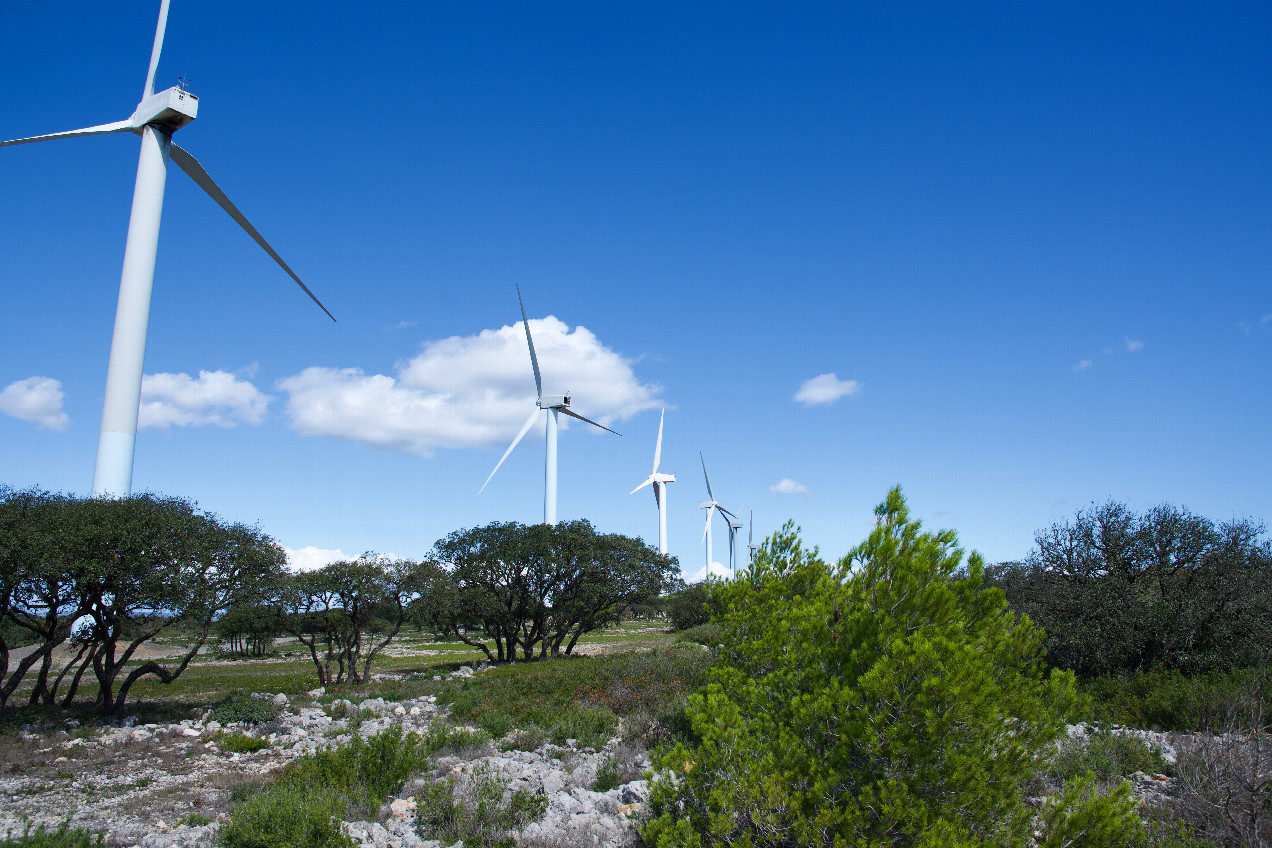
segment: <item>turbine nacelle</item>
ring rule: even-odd
[[[149,125],[157,127],[170,135],[196,118],[199,98],[177,86],[168,89],[146,97],[140,102],[128,120],[129,124],[136,129]]]
[[[571,402],[571,397],[564,395],[545,395],[538,398],[536,402],[537,407],[541,409],[561,409],[569,407]]]

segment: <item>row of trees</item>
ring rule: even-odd
[[[132,686],[148,674],[168,683],[180,675],[207,640],[214,622],[228,607],[259,602],[277,582],[286,560],[283,550],[259,529],[225,521],[198,510],[190,501],[147,494],[122,500],[82,499],[35,490],[2,490],[0,500],[0,621],[0,711],[30,673],[35,675],[29,703],[69,705],[89,671],[96,684],[96,701],[107,713],[123,705]],[[169,630],[182,632],[182,648],[175,660],[132,662],[142,644]]]
[[[322,685],[364,681],[375,658],[407,624],[455,637],[481,650],[493,661],[527,660],[570,653],[581,636],[626,610],[654,603],[662,592],[680,586],[677,563],[632,537],[599,533],[585,520],[552,526],[499,523],[453,533],[436,543],[432,555],[420,563],[369,554],[307,573],[287,574],[283,549],[258,529],[223,521],[183,499],[146,494],[124,499],[82,499],[36,490],[0,490],[0,711],[29,676],[34,677],[28,703],[69,706],[91,671],[97,703],[106,713],[121,708],[136,681],[149,675],[167,683],[176,679],[212,636],[236,652],[260,655],[284,632],[293,635],[308,651]],[[179,637],[178,657],[135,663],[140,646],[164,632]]]
[[[1036,546],[1021,563],[1001,563],[986,570],[987,579],[1003,589],[1012,608],[1045,628],[1048,663],[1089,675],[1148,669],[1158,664],[1188,673],[1256,664],[1264,659],[1272,638],[1272,546],[1261,538],[1264,527],[1245,518],[1220,524],[1167,504],[1138,515],[1122,503],[1112,502],[1078,512],[1074,520],[1056,524],[1035,534]]]

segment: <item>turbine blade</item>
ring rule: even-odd
[[[523,318],[523,323],[525,330],[535,378],[538,397],[542,397],[542,384],[540,371],[527,319],[521,294],[518,285],[517,290],[519,302]]]
[[[660,415],[660,423],[657,441],[652,473],[656,473],[659,467],[661,451],[661,446],[663,431],[663,423],[665,415],[665,407]]]
[[[653,490],[654,495],[657,507],[661,508],[661,496],[660,492],[661,486],[659,485],[654,485]]]
[[[708,491],[710,499],[714,501],[714,497],[705,465],[705,460],[700,451],[700,460],[701,460],[704,473],[704,478]]]
[[[753,542],[753,511],[752,511],[749,522],[748,527],[748,547],[750,547]]]
[[[190,153],[174,143],[170,145],[170,158],[206,192],[253,240],[257,242],[302,289],[334,322],[335,318],[266,241],[231,201],[200,164]]]
[[[557,407],[558,411],[569,416],[583,421],[593,425],[599,428],[615,434],[616,435],[622,435],[607,427],[578,414],[572,411],[566,406]]]
[[[0,147],[11,146],[48,140],[100,134],[104,134],[124,132],[131,132],[135,129],[129,121],[118,121],[112,123],[68,131],[10,140],[0,142]]]
[[[631,491],[629,494],[633,494],[646,486],[650,485],[655,482],[653,476],[651,476]],[[655,492],[657,491],[657,487],[655,485]]]
[[[142,100],[154,93],[153,85],[162,48],[169,8],[169,0],[162,0],[159,18],[152,50],[150,63]]]
[[[536,407],[488,477],[479,491],[478,495],[483,491],[499,468],[519,442],[523,438],[534,423],[540,411],[537,407]]]

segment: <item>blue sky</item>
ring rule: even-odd
[[[670,472],[670,549],[690,576],[703,567],[700,450],[721,503],[754,512],[757,538],[791,517],[826,554],[838,557],[869,532],[872,506],[899,482],[917,515],[993,561],[1023,557],[1036,530],[1111,497],[1141,509],[1169,501],[1213,518],[1272,518],[1268,426],[1272,405],[1272,105],[1266,4],[551,4],[287,3],[173,1],[157,86],[187,74],[200,117],[176,135],[338,318],[335,325],[177,168],[169,171],[147,349],[147,403],[137,447],[133,487],[190,497],[225,518],[259,524],[288,548],[421,556],[448,531],[498,520],[542,520],[543,437],[527,436],[480,497],[476,492],[534,403],[514,284],[524,292],[548,391],[572,391],[575,409],[623,434],[564,430],[560,444],[560,515],[657,542],[653,497],[627,493],[649,474],[660,408],[667,407],[662,470]],[[0,333],[0,483],[86,493],[91,485],[105,371],[139,143],[128,134],[0,149]],[[125,119],[141,95],[159,3],[15,5],[0,32],[1,137],[20,137]]]

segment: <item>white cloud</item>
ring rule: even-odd
[[[1072,369],[1076,372],[1090,371],[1093,366],[1093,361],[1089,359],[1085,359],[1078,362]]]
[[[781,494],[796,494],[808,496],[812,494],[808,487],[802,484],[788,478],[785,478],[770,487],[770,492]]]
[[[1144,347],[1145,343],[1141,340],[1132,339],[1128,337],[1124,339],[1127,352],[1132,353],[1139,353]]]
[[[807,406],[822,405],[833,403],[842,397],[855,395],[860,389],[862,384],[855,380],[840,381],[834,373],[827,373],[807,380],[802,384],[794,396],[794,400]]]
[[[185,373],[161,373],[143,376],[138,423],[138,429],[158,428],[166,430],[171,426],[207,426],[233,427],[238,422],[261,424],[271,398],[261,392],[246,379],[241,379],[228,372],[218,370],[214,372],[200,371],[197,379]]]
[[[733,574],[730,568],[718,562],[712,562],[710,569],[711,576],[727,579],[732,578]],[[707,569],[705,565],[692,574],[685,577],[686,582],[690,584],[700,582],[706,579]]]
[[[290,570],[294,572],[314,571],[330,563],[340,561],[356,559],[339,549],[323,549],[313,546],[307,546],[297,549],[284,546]]]
[[[41,428],[58,431],[65,430],[69,425],[70,419],[62,410],[63,391],[60,381],[48,377],[34,376],[10,384],[0,391],[0,413],[35,423]]]
[[[312,367],[277,383],[288,395],[287,408],[292,427],[304,435],[336,437],[406,454],[427,457],[437,448],[502,445],[514,436],[534,407],[536,396],[524,331],[520,324],[467,336],[457,336],[425,343],[419,355],[397,365],[394,376],[364,373],[361,369]],[[572,330],[553,316],[530,321],[546,394],[571,394],[576,412],[606,425],[660,405],[660,387],[639,383],[629,361],[607,347],[582,325]],[[559,420],[564,429],[571,421],[563,415]]]

